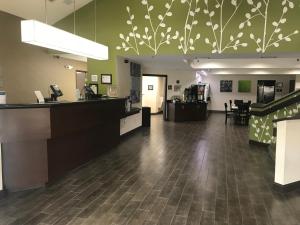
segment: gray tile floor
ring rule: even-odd
[[[71,173],[56,183],[46,188],[22,193],[12,194],[5,198],[0,200],[0,224],[57,225],[119,225],[123,224],[134,225],[241,225],[300,225],[300,190],[283,195],[272,190],[274,166],[266,151],[261,148],[248,145],[247,128],[231,125],[224,126],[224,114],[211,114],[208,121],[183,123],[163,122],[161,116],[153,116],[151,129],[142,129],[123,139],[119,147],[113,150]]]

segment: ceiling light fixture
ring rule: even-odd
[[[196,71],[196,76],[206,76],[207,78],[208,74],[206,70],[202,70],[200,71]]]
[[[104,45],[100,44],[96,42],[96,0],[95,1],[95,41],[88,40],[75,34],[75,0],[74,1],[74,34],[70,33],[47,24],[47,0],[45,2],[45,16],[46,24],[35,20],[25,20],[21,21],[21,36],[22,42],[34,45],[51,49],[68,53],[82,56],[93,59],[102,60],[108,60],[108,47]]]
[[[208,74],[205,70],[201,70],[200,73],[201,75],[208,76]]]

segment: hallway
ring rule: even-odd
[[[123,138],[121,144],[115,149],[71,173],[56,183],[50,185],[46,188],[24,193],[13,194],[0,200],[0,225],[34,224],[47,225],[51,224],[60,225],[88,225],[92,224],[107,225],[170,225],[276,225],[300,225],[300,190],[283,195],[272,190],[274,166],[266,151],[260,147],[248,146],[248,128],[230,125],[224,126],[224,115],[216,113],[211,115],[207,121],[183,123],[163,122],[161,115],[152,116],[151,130],[143,128],[131,135]]]

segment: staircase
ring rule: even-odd
[[[300,112],[300,90],[291,93],[283,97],[268,104],[252,104],[251,107],[251,113],[250,111],[251,117],[249,123],[249,138],[250,142],[261,143],[259,144],[270,145],[275,144],[276,140],[276,128],[277,124],[273,120],[284,118],[296,115]],[[274,146],[269,148],[275,149]]]

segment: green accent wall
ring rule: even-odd
[[[230,0],[220,0],[218,5],[215,0],[97,0],[96,19],[97,35],[96,41],[109,46],[109,61],[102,61],[88,60],[88,68],[89,74],[113,73],[113,84],[116,84],[116,55],[172,55],[195,54],[228,54],[257,53],[300,52],[300,16],[299,12],[300,6],[300,0]],[[76,34],[95,41],[94,23],[95,13],[93,1],[76,12]],[[57,27],[73,32],[73,15],[71,15],[56,24]],[[101,92],[105,92],[105,86],[100,85]]]
[[[294,116],[300,112],[300,102],[299,102],[283,108],[267,115],[263,116],[258,116],[252,115],[249,122],[249,139],[256,142],[268,144],[275,143],[276,141],[276,137],[274,137],[273,133],[273,129],[276,128],[277,124],[272,122],[274,120],[288,117],[289,116]],[[285,101],[289,100],[296,97],[300,95],[300,93],[297,93],[288,98],[283,99],[285,100],[277,101],[275,105],[280,104]]]

